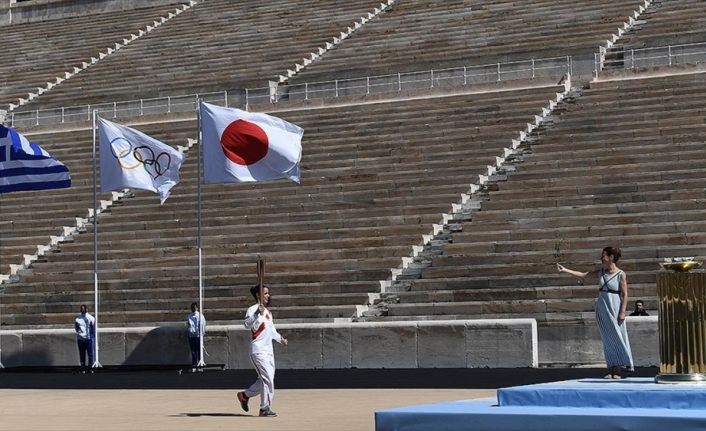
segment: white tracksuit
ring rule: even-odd
[[[244,324],[246,328],[251,330],[252,337],[250,347],[250,357],[254,367],[258,374],[258,378],[249,388],[245,390],[245,395],[249,398],[254,396],[261,395],[260,409],[264,409],[270,406],[274,395],[274,387],[275,365],[272,341],[282,343],[282,336],[276,330],[271,313],[266,308],[263,314],[256,314],[259,305],[256,304],[247,309]]]

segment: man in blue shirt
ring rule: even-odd
[[[75,320],[75,330],[77,337],[77,341],[79,353],[79,357],[81,370],[85,372],[85,368],[90,368],[94,362],[94,350],[93,342],[95,331],[95,318],[87,312],[87,305],[81,305],[80,310],[80,314]],[[86,353],[88,357],[88,365],[86,362]]]
[[[201,347],[202,339],[205,333],[206,325],[205,317],[200,313],[198,303],[194,302],[191,305],[191,313],[187,316],[188,338],[191,354],[192,372],[196,371],[201,359]]]

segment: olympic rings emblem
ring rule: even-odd
[[[147,146],[142,146],[134,147],[130,141],[123,137],[117,137],[110,142],[111,153],[116,159],[121,168],[125,170],[132,170],[142,166],[154,180],[163,175],[169,170],[171,163],[171,155],[166,152],[162,152],[155,156],[154,150]]]

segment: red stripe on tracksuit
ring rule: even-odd
[[[265,329],[265,327],[266,325],[264,321],[255,331],[252,331],[252,339],[255,340]]]

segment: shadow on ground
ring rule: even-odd
[[[606,372],[603,368],[476,368],[472,369],[359,369],[277,370],[276,386],[280,389],[382,389],[387,388],[410,389],[439,388],[456,389],[496,389],[502,387],[585,378],[602,378]],[[180,373],[180,369],[153,367],[144,367],[138,370],[116,367],[97,370],[94,374],[78,374],[75,369],[63,368],[52,369],[10,368],[0,370],[0,389],[239,389],[249,386],[257,377],[253,370],[231,370],[209,369],[199,373]],[[660,372],[657,367],[638,368],[625,377],[654,377]]]

